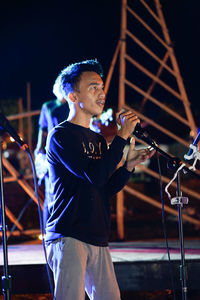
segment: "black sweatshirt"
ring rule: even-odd
[[[121,167],[116,170],[117,165],[121,161],[126,140],[116,136],[108,148],[105,139],[100,135],[87,128],[65,121],[54,128],[50,133],[47,140],[47,158],[49,165],[50,189],[50,198],[49,203],[50,217],[47,223],[46,230],[46,243],[61,237],[72,237],[87,243],[98,246],[108,246],[110,222],[110,207],[109,198],[121,190],[128,180],[131,174],[124,166]]]

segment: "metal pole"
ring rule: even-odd
[[[182,298],[183,300],[187,300],[187,294],[188,290],[187,285],[187,268],[185,264],[185,259],[184,244],[183,231],[182,212],[183,201],[182,200],[182,195],[180,187],[180,174],[178,171],[177,180],[177,200],[178,214],[179,232],[179,239],[181,256],[180,275],[180,279],[182,287]]]
[[[6,230],[7,230],[5,219],[5,208],[3,192],[3,181],[2,162],[2,144],[1,135],[0,137],[0,177],[1,193],[0,198],[1,196],[1,212],[0,210],[1,216],[1,227],[2,235],[3,255],[3,259],[4,263],[3,268],[4,272],[4,276],[2,276],[2,290],[4,295],[4,299],[9,300],[11,299],[11,294],[10,296],[11,288],[11,277],[12,276],[8,275],[8,263],[7,244]]]

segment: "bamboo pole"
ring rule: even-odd
[[[177,82],[179,89],[181,95],[182,95],[184,107],[185,107],[186,114],[190,125],[191,130],[195,133],[197,129],[190,107],[190,103],[188,99],[188,98],[183,82],[180,72],[178,64],[175,56],[174,51],[172,47],[170,47],[169,50],[171,61],[173,68],[174,69],[176,74]],[[160,21],[161,21],[161,26],[163,33],[165,39],[168,45],[171,45],[171,40],[168,31],[165,21],[164,17],[159,0],[154,0]]]
[[[34,110],[36,111],[31,111],[25,112],[18,114],[7,116],[6,118],[11,121],[11,120],[15,120],[24,118],[33,116],[38,115],[39,115],[41,110]]]
[[[130,194],[135,198],[136,197],[143,201],[144,201],[160,209],[162,209],[162,204],[157,201],[158,200],[153,199],[130,187],[126,185],[124,188],[124,191],[128,192]],[[183,213],[183,220],[187,221],[191,223],[199,226],[200,224],[200,220],[198,220]],[[166,205],[164,205],[164,210],[167,212],[176,216],[178,216],[178,211]]]
[[[152,31],[152,28],[143,20],[128,6],[127,5],[127,10],[142,24],[144,28],[152,34],[168,51],[169,45],[168,47],[168,43],[167,45],[166,42],[161,39],[153,29]]]
[[[14,215],[8,208],[9,207],[5,206],[5,211],[7,216],[13,224],[15,224],[17,228],[21,231],[25,228],[22,226],[22,225],[17,219]]]
[[[137,168],[146,173],[149,175],[150,175],[155,178],[158,179],[160,178],[160,175],[154,171],[148,168],[141,164],[137,166]],[[190,189],[182,184],[181,189],[184,193],[186,193],[190,196],[191,196],[197,199],[198,200],[200,200],[200,193],[194,191]],[[166,183],[169,183],[170,179],[165,176],[162,176],[162,181]],[[175,188],[175,190],[177,186],[175,182],[172,182],[171,186]]]
[[[140,88],[126,79],[125,82],[126,84],[135,90],[140,94],[146,97],[158,106],[164,110],[184,124],[189,127],[190,124],[189,124],[188,120],[184,120],[186,119],[182,117],[173,110],[169,108],[164,104],[163,104],[160,102],[154,97],[151,97],[153,96],[146,94],[148,93],[144,91]]]
[[[21,119],[19,119],[19,127],[18,131],[20,135],[20,138],[21,136],[23,140],[24,136],[23,135],[24,131],[23,124],[23,120]],[[19,113],[23,113],[23,105],[22,98],[19,98],[18,101],[18,109]]]
[[[16,181],[16,177],[12,176],[7,176],[3,178],[3,182],[6,183],[15,182]],[[25,180],[29,179],[33,179],[33,175],[31,174],[27,175],[23,175],[23,177]]]
[[[106,78],[104,90],[105,94],[107,95],[110,84],[110,83],[114,69],[114,68],[116,64],[117,57],[118,57],[121,46],[121,41],[119,40],[117,44],[117,46],[115,50],[111,64],[109,70],[108,74]]]
[[[117,228],[118,238],[121,240],[123,240],[125,236],[124,219],[124,191],[122,190],[120,191],[119,191],[117,195],[116,212],[117,224]]]
[[[128,110],[132,110],[139,118],[145,121],[149,124],[156,128],[160,131],[171,137],[173,139],[179,142],[187,147],[189,146],[189,143],[183,139],[179,137],[165,128],[160,125],[151,119],[150,119],[139,112],[135,110],[127,105],[124,105],[124,109]]]
[[[31,175],[25,175],[22,180],[21,178],[20,180],[20,175],[11,164],[5,157],[2,157],[2,161],[4,166],[8,171],[11,175],[10,177],[4,177],[4,183],[9,182],[17,181],[19,184],[24,190],[35,202],[37,205],[37,199],[35,195],[33,190],[26,181],[26,179],[29,179],[34,177]],[[7,119],[10,120],[19,120],[19,133],[22,138],[23,138],[23,134],[24,130],[23,125],[23,118],[28,117],[29,117],[40,114],[40,110],[34,111],[29,111],[23,114],[23,109],[22,98],[19,98],[18,103],[19,113],[15,115],[8,116]],[[14,215],[8,208],[9,207],[5,206],[5,211],[7,216],[13,224],[17,225],[15,226],[21,231],[17,233],[20,235],[24,228]],[[42,209],[43,205],[44,204],[40,203]],[[30,104],[29,106],[29,110],[30,110]]]
[[[128,55],[126,53],[125,58],[138,69],[148,76],[149,77],[155,81],[159,84],[170,93],[180,100],[182,100],[182,98],[180,94],[163,81],[161,80],[156,76],[148,70],[138,62],[134,59]]]
[[[32,121],[30,116],[29,115],[27,119],[28,123],[28,139],[27,139],[30,150],[32,151],[32,134],[33,130],[32,125]],[[31,111],[31,91],[30,82],[28,82],[27,85],[27,111]]]
[[[119,76],[119,91],[118,106],[119,111],[125,103],[125,89],[124,80],[126,76],[126,67],[124,58],[126,51],[126,29],[127,23],[126,8],[127,0],[122,0],[122,4],[121,21],[121,34],[120,39],[121,43],[120,52],[120,57]]]
[[[150,95],[152,92],[156,84],[156,81],[153,80],[147,91],[147,95]],[[140,110],[142,113],[145,104],[148,99],[145,95],[142,101],[141,108],[140,106]],[[156,74],[156,77],[160,77],[161,74],[163,70],[163,66],[161,65],[160,65],[158,70]],[[169,52],[167,51],[163,59],[163,62],[166,63],[169,56]]]
[[[125,87],[124,82],[126,70],[125,59],[124,61],[124,56],[126,52],[126,35],[125,31],[127,26],[127,19],[126,10],[127,0],[122,0],[121,21],[121,25],[120,46],[120,57],[119,64],[120,62],[119,69],[119,80],[118,111],[122,108],[125,103]],[[124,192],[120,191],[117,195],[116,215],[117,221],[117,230],[119,239],[123,240],[125,235],[124,224]]]
[[[157,7],[158,15],[156,15],[152,9],[147,5],[145,1],[141,0],[140,1],[162,28],[164,40],[157,35],[140,17],[127,6],[127,1],[122,1],[122,14],[121,37],[122,44],[120,54],[120,66],[119,89],[119,109],[123,108],[131,110],[141,118],[157,129],[171,137],[175,140],[188,147],[188,142],[172,133],[170,131],[151,120],[125,104],[125,84],[134,89],[144,97],[144,99],[148,99],[170,114],[185,125],[192,129],[191,123],[194,129],[194,122],[190,108],[190,104],[187,98],[187,95],[185,91],[176,60],[174,55],[172,56],[173,49],[171,47],[171,43],[166,26],[163,22],[164,20],[161,9]],[[141,41],[132,33],[127,28],[127,24],[123,22],[126,18],[126,12],[128,11],[168,50],[163,60],[161,59],[154,53]],[[137,44],[146,53],[150,55],[155,61],[159,63],[159,68],[155,76],[140,64],[126,54],[126,47],[125,42],[127,36]],[[166,89],[171,94],[183,102],[183,103],[187,117],[187,121],[185,119],[150,95],[156,83],[158,83]],[[125,59],[132,63],[142,72],[151,78],[154,81],[146,92],[127,80],[125,77],[126,72]],[[161,209],[162,207],[161,203],[125,185],[124,190],[125,191],[152,205]],[[158,78],[163,70],[164,69],[166,70],[176,78],[179,93],[175,90],[174,90],[164,82]],[[117,210],[120,216],[118,224],[124,219],[122,208],[124,211],[124,193],[123,195],[123,199],[117,202]],[[200,221],[184,214],[183,219],[199,226],[200,225]],[[183,191],[188,193],[199,200],[200,196],[195,192],[183,186]],[[167,212],[178,216],[178,211],[165,205],[165,209]],[[149,174],[158,178],[159,175],[151,170],[142,166],[142,168]],[[124,227],[117,227],[123,230],[118,232],[122,237],[124,236]],[[166,63],[170,56],[172,68]],[[153,0],[158,4],[160,5],[159,0]],[[165,182],[169,181],[169,179],[164,177]],[[116,196],[121,198],[121,192]],[[125,17],[123,20],[123,11],[125,13]],[[174,188],[176,183],[171,183]]]
[[[17,180],[17,178],[13,176],[7,176],[3,178],[3,182],[5,183],[16,182]],[[23,179],[26,181],[27,180],[33,179],[33,174],[29,174],[27,175],[23,175]],[[38,189],[38,193],[40,198],[43,199],[44,199],[44,194],[42,190]]]
[[[160,23],[160,19],[159,18],[153,11],[146,3],[144,0],[140,0],[140,1],[147,10],[155,20],[156,20],[159,25]]]
[[[7,234],[8,237],[12,235],[13,236],[17,237],[21,235],[21,234],[29,236],[39,236],[41,234],[41,230],[39,229],[30,229],[26,230],[16,231],[10,232],[8,229]],[[0,232],[0,237],[2,236],[2,232]]]
[[[24,190],[33,200],[36,204],[38,204],[37,199],[35,195],[34,191],[31,186],[27,183],[25,179],[21,179],[20,176],[19,172],[17,171],[5,157],[2,157],[4,167],[8,170],[11,175],[16,178],[16,180],[18,183]],[[43,208],[43,204],[41,202],[40,204],[41,208]]]
[[[174,76],[176,76],[176,74],[174,70],[172,69],[166,64],[152,51],[142,42],[133,34],[127,29],[126,32],[127,35],[137,44],[147,53],[156,61],[161,65],[163,65],[163,67],[167,70]]]

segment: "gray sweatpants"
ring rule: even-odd
[[[58,239],[47,246],[47,251],[48,263],[54,274],[54,282],[55,286],[54,295],[56,300],[85,300],[85,290],[91,300],[120,300],[120,292],[115,275],[112,261],[108,247],[100,247],[87,244],[73,238],[69,237]]]

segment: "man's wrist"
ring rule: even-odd
[[[122,133],[124,132],[118,131],[117,135],[124,139],[125,140],[127,140],[129,137],[129,135]]]
[[[127,170],[129,172],[134,172],[135,168],[136,167],[132,165],[131,167],[128,162],[129,161],[125,161],[124,166]]]

